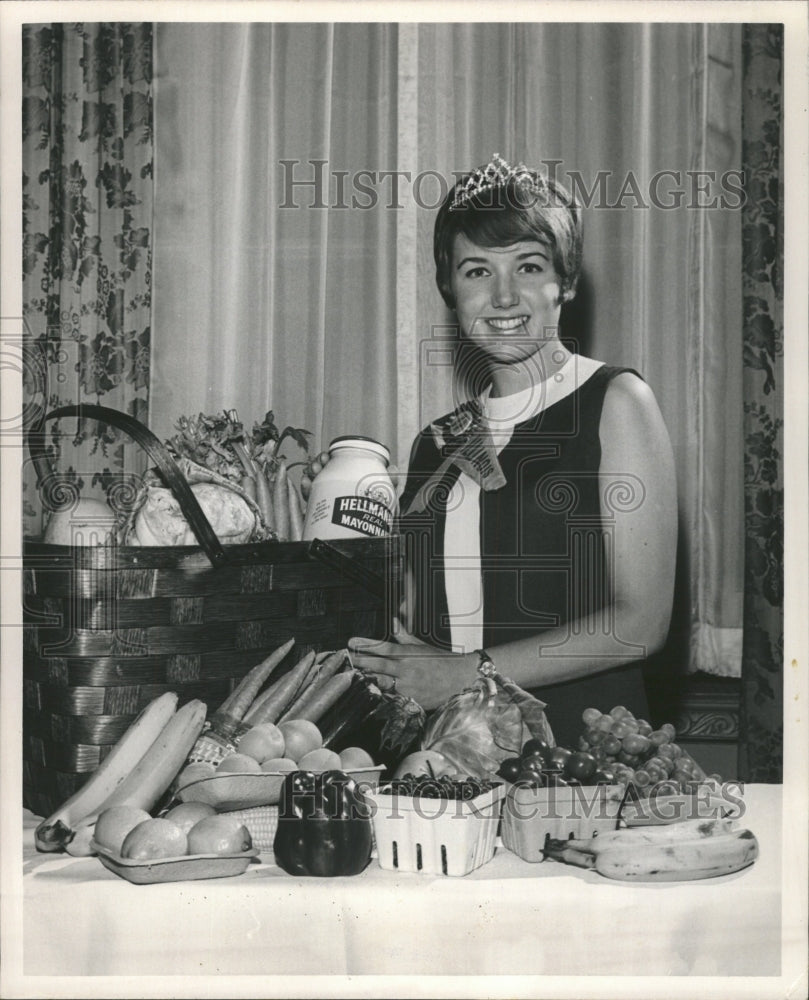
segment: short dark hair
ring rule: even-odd
[[[525,239],[534,239],[547,244],[551,252],[554,266],[560,278],[563,301],[573,297],[581,269],[583,239],[580,208],[568,191],[553,179],[531,171],[536,183],[531,185],[522,180],[511,181],[478,192],[455,208],[453,204],[472,174],[463,175],[450,191],[439,209],[434,228],[434,251],[438,289],[449,308],[456,307],[450,281],[453,250],[456,236],[461,233],[474,243],[484,247],[506,247]]]

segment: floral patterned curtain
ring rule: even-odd
[[[747,198],[743,213],[743,296],[745,460],[745,582],[739,777],[749,781],[778,781],[782,780],[783,698],[783,373],[782,357],[783,337],[782,232],[783,196],[781,165],[782,135],[782,78],[783,26],[776,24],[746,24],[743,39],[743,159]]]
[[[62,24],[23,26],[23,286],[27,352],[26,389],[32,399],[48,409],[68,403],[97,402],[145,419],[148,403],[150,338],[153,128],[152,115],[152,24]],[[68,419],[48,426],[51,466],[86,495],[103,495],[115,483],[145,467],[145,458],[113,428]],[[38,535],[41,515],[32,470],[27,469],[24,478],[25,534]]]

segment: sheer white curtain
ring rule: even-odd
[[[366,24],[158,25],[156,29],[156,207],[152,426],[164,435],[180,413],[234,406],[250,422],[271,407],[282,421],[312,429],[318,448],[340,433],[370,434],[390,443],[396,462],[405,465],[412,436],[426,421],[452,406],[453,317],[444,309],[433,280],[432,224],[443,178],[488,160],[494,151],[532,164],[553,160],[562,181],[574,170],[593,201],[585,216],[585,279],[567,326],[585,354],[640,370],[659,398],[677,456],[681,513],[681,552],[691,668],[738,674],[741,633],[742,450],[740,236],[738,208],[702,207],[721,194],[722,173],[739,168],[739,25],[482,24]],[[287,182],[314,178],[322,160],[326,208],[314,207],[315,189]],[[650,192],[658,174],[657,197],[680,207],[655,208]],[[407,171],[395,187],[380,171]],[[688,171],[714,172],[700,180]]]

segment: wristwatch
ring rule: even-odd
[[[494,663],[487,651],[484,649],[479,649],[475,651],[479,657],[479,661],[477,669],[478,673],[485,677],[492,677],[496,670]]]

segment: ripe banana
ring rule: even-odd
[[[652,845],[688,841],[720,836],[731,833],[736,825],[736,819],[695,819],[667,825],[605,831],[589,839],[570,839],[564,842],[566,846],[575,850],[598,854],[614,847],[624,846],[635,849],[643,845]]]
[[[82,825],[94,825],[98,815],[103,811],[113,806],[127,805],[150,811],[165,792],[181,768],[201,731],[207,714],[206,704],[199,700],[192,700],[177,710],[126,778],[97,809],[94,815],[86,817]]]
[[[652,845],[647,844],[642,847],[613,847],[598,854],[595,859],[595,868],[600,874],[612,879],[635,881],[677,881],[710,878],[735,872],[753,863],[758,855],[758,843],[753,833],[747,829],[730,833],[690,840]]]
[[[53,814],[42,822],[35,830],[35,841],[37,849],[44,852],[61,851],[73,839],[76,828],[86,817],[96,812],[102,804],[127,777],[159,735],[175,711],[179,696],[173,692],[167,692],[148,703],[82,787],[76,792]]]

